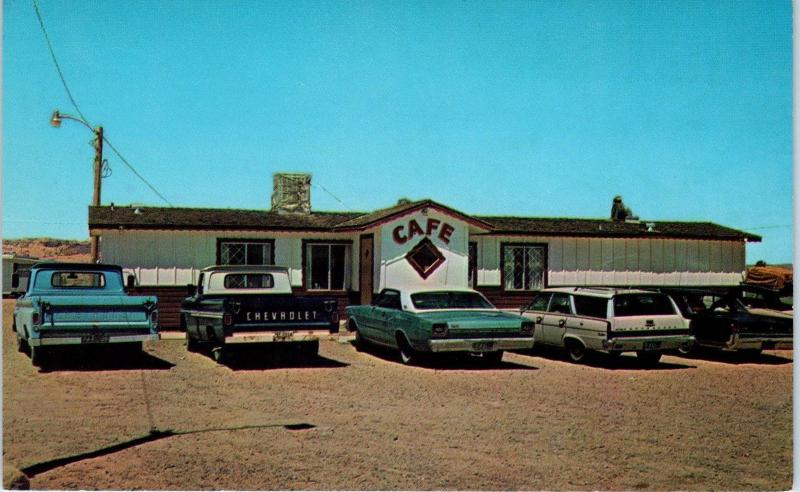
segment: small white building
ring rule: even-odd
[[[159,295],[163,325],[178,325],[178,304],[186,294],[186,285],[196,282],[199,270],[211,264],[275,264],[289,267],[293,289],[300,294],[337,297],[341,310],[349,303],[369,303],[374,293],[391,286],[473,286],[499,307],[508,308],[524,305],[535,290],[548,286],[593,285],[620,286],[710,286],[740,284],[745,270],[745,246],[747,241],[759,241],[761,237],[708,222],[660,222],[595,219],[471,216],[431,200],[407,201],[372,213],[311,211],[307,187],[302,191],[300,213],[295,201],[284,209],[279,195],[270,210],[100,206],[89,208],[89,234],[99,237],[100,262],[118,264],[136,276],[139,291]]]
[[[2,263],[3,275],[2,280],[3,284],[2,292],[3,296],[8,296],[24,290],[27,286],[27,272],[29,272],[31,266],[41,260],[37,258],[19,256],[14,253],[2,255],[3,262]],[[15,284],[14,278],[18,279]]]

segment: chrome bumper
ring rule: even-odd
[[[695,337],[691,335],[671,335],[669,336],[627,337],[611,338],[602,342],[604,350],[613,351],[630,351],[653,350],[659,351],[666,350],[672,350],[693,345],[695,341]]]
[[[793,349],[793,337],[769,337],[747,338],[741,338],[737,335],[733,335],[730,340],[726,343],[726,348],[733,350],[761,349],[770,350],[789,350]]]
[[[148,341],[156,341],[160,339],[160,334],[150,334],[148,335],[131,335],[117,336],[109,335],[107,342],[82,342],[82,337],[62,337],[40,338],[33,338],[26,340],[30,346],[48,346],[71,345],[104,345],[118,343],[132,343]]]
[[[287,342],[303,342],[320,340],[329,337],[331,334],[329,330],[316,330],[314,331],[305,331],[299,332],[289,331],[279,332],[271,331],[255,332],[235,333],[225,337],[225,344],[258,343]]]
[[[438,339],[429,341],[429,347],[432,352],[450,352],[455,351],[478,352],[488,352],[502,350],[521,350],[533,348],[534,340],[532,337],[520,337],[518,338],[489,338],[467,339]]]

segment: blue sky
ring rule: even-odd
[[[748,245],[748,261],[790,262],[792,257],[791,2],[612,1],[437,2],[73,1],[40,0],[40,9],[65,76],[80,107],[92,124],[102,124],[110,141],[173,205],[268,209],[274,171],[305,171],[313,173],[312,207],[317,210],[372,210],[394,204],[399,197],[431,198],[470,214],[606,218],[614,195],[619,194],[641,219],[710,221],[763,235],[764,243]],[[92,182],[92,133],[73,121],[56,130],[47,124],[53,109],[75,114],[55,71],[30,0],[5,0],[3,18],[3,238],[44,236],[85,239]],[[109,152],[105,152],[113,173],[103,181],[103,203],[165,204]]]

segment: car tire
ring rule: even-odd
[[[27,353],[29,349],[27,342],[23,337],[18,334],[16,335],[17,343],[17,348],[20,353]]]
[[[196,352],[199,350],[199,346],[198,341],[191,336],[188,330],[187,330],[185,335],[187,351],[192,352]]]
[[[42,368],[46,365],[46,359],[47,359],[44,347],[38,346],[30,346],[30,356],[32,365]]]
[[[656,351],[637,351],[637,358],[645,365],[650,366],[654,366],[658,364],[662,356],[662,352]]]
[[[679,346],[677,350],[677,352],[681,355],[686,356],[690,356],[696,353],[696,347],[694,344],[690,344],[692,345]]]
[[[502,360],[504,355],[504,351],[500,350],[499,351],[485,352],[482,354],[483,362],[488,365],[494,366],[500,364]]]
[[[399,350],[401,362],[405,365],[415,365],[419,362],[420,356],[419,352],[414,349],[407,340],[403,334],[397,334],[397,342]]]
[[[313,341],[305,342],[301,343],[300,348],[301,353],[304,357],[309,358],[317,357],[319,352],[319,343],[318,339]]]
[[[585,362],[587,356],[586,354],[587,352],[585,346],[579,341],[572,339],[567,339],[564,344],[567,354],[572,361],[578,363]]]
[[[219,364],[224,364],[226,360],[226,356],[225,352],[224,347],[216,347],[212,349],[212,355],[215,361]]]

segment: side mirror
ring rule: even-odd
[[[197,290],[196,286],[193,284],[187,284],[187,293],[188,297],[192,297],[196,295]]]
[[[18,273],[14,273],[13,275],[12,273],[11,283],[11,287],[14,288],[18,288],[19,286],[19,275]]]
[[[126,287],[129,289],[133,289],[135,286],[135,275],[131,274],[129,274],[126,279]]]

